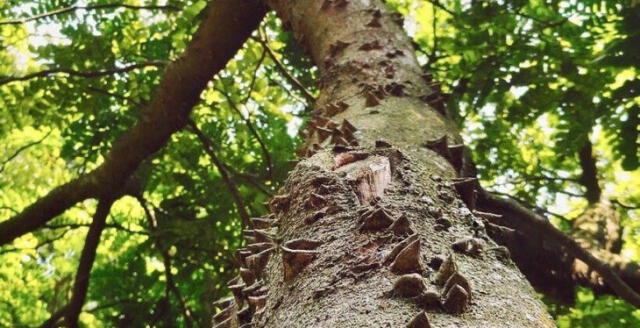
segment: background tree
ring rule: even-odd
[[[79,321],[87,325],[204,325],[212,313],[210,301],[227,293],[223,286],[232,275],[232,251],[240,245],[240,229],[247,218],[266,213],[263,204],[277,189],[291,166],[298,141],[295,136],[315,95],[316,69],[270,13],[242,49],[235,53],[252,27],[240,24],[229,34],[236,47],[220,42],[215,50],[236,57],[210,83],[208,78],[227,62],[216,58],[212,70],[164,83],[172,71],[164,67],[198,39],[191,37],[201,21],[210,19],[229,2],[217,0],[208,9],[205,1],[161,4],[131,4],[10,1],[2,4],[0,67],[1,121],[0,214],[4,224],[56,186],[71,181],[110,161],[122,164],[110,167],[131,170],[131,163],[114,154],[130,154],[143,164],[123,192],[124,179],[106,179],[65,200],[72,208],[14,240],[1,228],[3,241],[13,241],[2,248],[0,301],[0,323],[11,326],[38,326],[68,304],[88,228],[97,202],[82,199],[117,194],[132,195],[117,200],[109,213],[93,267],[88,295]],[[638,110],[638,6],[631,2],[522,1],[505,4],[482,2],[386,1],[390,9],[404,16],[404,27],[414,39],[419,60],[451,95],[448,107],[457,118],[485,189],[513,197],[533,212],[544,215],[587,247],[605,249],[604,258],[634,287],[636,253]],[[560,326],[631,327],[638,325],[637,311],[618,299],[604,295],[612,290],[588,271],[586,275],[572,254],[543,234],[528,230],[515,237],[511,255],[533,285],[550,298],[548,303]],[[178,118],[163,131],[139,130],[170,142],[151,158],[146,157],[161,144],[132,143],[138,148],[120,147],[120,153],[109,152],[117,138],[145,117],[172,122],[163,116],[158,95],[190,95],[178,87],[199,83],[204,87],[183,106],[193,121]],[[230,11],[256,19],[262,13],[234,8]],[[574,286],[586,286],[574,297]],[[526,266],[542,258],[544,265]],[[589,214],[603,207],[605,215]],[[518,222],[502,222],[515,229]],[[193,64],[196,72],[206,65]],[[494,211],[500,204],[488,204]]]

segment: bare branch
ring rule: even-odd
[[[55,16],[79,10],[94,10],[115,9],[122,8],[132,10],[157,10],[176,11],[180,11],[182,8],[171,5],[152,5],[140,6],[118,3],[113,3],[109,4],[104,4],[84,6],[75,5],[51,11],[41,14],[33,16],[3,21],[0,21],[0,25],[17,25],[32,21]]]
[[[430,3],[435,7],[436,7],[454,17],[457,17],[457,14],[450,9],[445,6],[437,0],[426,0]]]
[[[89,285],[90,274],[96,255],[102,232],[105,226],[107,218],[114,200],[110,199],[101,199],[99,202],[87,235],[78,266],[77,270],[71,298],[68,304],[54,314],[45,322],[40,326],[43,328],[55,327],[59,320],[64,317],[67,325],[72,328],[78,328],[78,318],[85,300]]]
[[[620,200],[616,199],[612,199],[611,202],[627,210],[636,210],[640,209],[640,206],[627,205],[621,202]]]
[[[126,96],[108,91],[100,88],[94,87],[87,87],[87,90],[92,92],[101,94],[128,102],[140,108],[146,107],[146,103],[142,100],[138,100],[131,97]]]
[[[150,61],[148,62],[131,64],[120,68],[107,69],[95,71],[81,71],[63,68],[56,68],[48,69],[18,77],[12,76],[0,76],[0,86],[8,83],[20,81],[26,81],[31,79],[52,76],[50,75],[65,74],[71,76],[87,78],[96,78],[104,76],[128,72],[133,70],[150,67],[164,68],[167,64],[167,62],[161,61]]]
[[[86,228],[90,226],[90,224],[70,223],[66,224],[48,224],[43,227],[45,229],[55,230],[60,229],[71,229]],[[127,228],[117,223],[111,223],[109,224],[105,224],[105,229],[113,229],[123,231],[131,234],[135,234],[148,235],[148,233],[144,231],[138,231]]]
[[[507,193],[497,191],[493,190],[486,190],[493,194],[503,196],[512,199],[516,201],[521,205],[530,209],[538,213],[544,213],[556,217],[562,221],[567,222],[568,220],[564,216],[533,204],[528,203],[522,199]]]
[[[245,226],[250,225],[250,215],[246,212],[246,207],[236,184],[230,176],[224,163],[218,158],[213,149],[213,144],[209,138],[197,127],[196,123],[191,120],[188,123],[190,128],[203,145],[204,149],[220,173],[223,180],[227,186],[236,205],[239,214]]]
[[[268,149],[267,148],[260,135],[255,128],[250,118],[245,118],[242,113],[226,90],[226,85],[223,83],[224,90],[217,88],[215,89],[224,95],[223,96],[227,99],[231,109],[244,121],[251,134],[255,137],[262,151],[269,179],[273,181],[273,167],[271,157]]]
[[[15,158],[23,151],[33,146],[37,145],[41,143],[51,134],[52,130],[51,130],[45,134],[41,139],[28,143],[20,147],[11,155],[0,163],[0,174],[4,171],[6,164]]]
[[[593,154],[592,144],[586,136],[584,144],[579,151],[578,154],[581,170],[582,170],[579,182],[585,187],[586,191],[584,196],[587,200],[589,204],[594,204],[601,200],[602,190],[599,184],[598,177],[598,171],[596,165],[596,160]]]
[[[259,0],[238,1],[234,0],[217,0],[210,4],[207,17],[200,26],[182,57],[169,65],[165,70],[161,81],[147,110],[139,121],[116,141],[110,151],[105,157],[105,162],[93,171],[54,189],[48,194],[26,208],[19,214],[5,221],[0,222],[0,245],[5,244],[22,235],[40,227],[76,203],[89,198],[104,198],[119,192],[142,162],[165,145],[173,133],[184,127],[195,104],[199,101],[201,93],[213,76],[225,66],[254,30],[266,12],[264,4]]]
[[[180,304],[186,327],[193,327],[193,319],[191,316],[191,312],[188,307],[185,300],[177,286],[174,280],[173,274],[171,272],[171,257],[166,247],[162,243],[161,239],[157,237],[152,237],[155,245],[163,258],[163,262],[167,289],[167,297],[169,297],[169,292],[172,292],[178,300]],[[147,201],[140,195],[136,197],[136,198],[143,209],[148,220],[150,231],[154,234],[158,229],[157,220],[154,213],[149,208],[147,205]]]
[[[257,79],[257,75],[258,71],[262,65],[266,55],[266,50],[263,50],[262,54],[257,63],[253,73],[252,78],[250,82],[248,91],[243,101],[242,100],[242,104],[246,105],[249,99],[250,100],[251,98],[251,93],[252,93],[255,86],[255,83]]]
[[[521,220],[523,224],[542,233],[547,238],[565,248],[568,253],[584,262],[602,277],[609,287],[611,287],[617,296],[632,304],[636,307],[640,308],[640,296],[607,264],[594,256],[588,251],[581,247],[577,242],[554,227],[545,219],[527,209],[515,201],[494,196],[482,189],[480,193],[479,203],[483,203],[492,207],[515,213],[517,213],[516,217]]]
[[[302,94],[309,104],[315,103],[315,97],[303,86],[301,82],[297,79],[289,72],[281,61],[277,57],[275,53],[269,46],[265,36],[260,35],[260,37],[252,37],[252,39],[260,43],[274,63],[279,72]]]

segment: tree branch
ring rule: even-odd
[[[12,154],[7,158],[0,163],[0,174],[4,171],[6,164],[17,157],[21,152],[33,146],[37,145],[41,143],[51,134],[52,130],[51,130],[45,134],[41,139],[28,143],[20,147]]]
[[[14,214],[18,214],[19,212],[15,209],[9,206],[0,206],[0,210],[7,210],[13,212]]]
[[[26,81],[31,79],[60,74],[66,74],[72,76],[87,78],[96,78],[108,75],[123,73],[142,68],[151,67],[163,68],[168,64],[163,61],[148,61],[150,62],[137,63],[119,68],[107,69],[95,71],[81,71],[63,68],[56,68],[48,69],[32,73],[22,76],[0,76],[0,86],[8,83],[20,81]]]
[[[136,198],[143,209],[147,218],[149,224],[149,228],[152,233],[152,239],[157,249],[160,253],[163,259],[164,270],[167,289],[167,293],[172,292],[175,296],[180,304],[186,327],[189,328],[193,327],[193,319],[190,311],[183,296],[175,283],[173,275],[171,272],[171,257],[168,251],[164,246],[160,238],[157,237],[156,233],[158,229],[158,225],[157,220],[154,214],[147,205],[147,202],[142,195],[138,195]]]
[[[63,14],[79,10],[90,10],[113,9],[123,8],[133,10],[157,10],[178,11],[182,8],[171,5],[152,5],[140,6],[117,3],[112,3],[110,4],[104,4],[84,6],[75,5],[51,11],[41,14],[33,16],[3,21],[0,21],[0,25],[15,25],[54,16]]]
[[[258,71],[262,65],[266,56],[266,50],[263,50],[263,52],[257,63],[250,82],[248,91],[244,98],[242,102],[243,105],[246,105],[247,103],[251,98],[251,93],[252,93],[255,86],[256,78],[257,80]]]
[[[54,314],[46,321],[40,327],[45,328],[55,327],[59,320],[64,317],[67,325],[72,328],[78,328],[78,319],[88,291],[90,275],[91,271],[96,255],[97,248],[99,244],[102,232],[105,226],[107,217],[109,213],[114,200],[110,199],[101,199],[99,202],[87,235],[78,266],[77,270],[71,298],[68,304]]]
[[[437,0],[426,0],[430,3],[435,7],[436,7],[442,10],[450,15],[454,17],[457,17],[457,14],[445,6]]]
[[[617,199],[612,199],[611,202],[623,208],[623,209],[630,210],[636,210],[640,209],[640,206],[637,206],[627,205],[621,202]]]
[[[517,202],[524,207],[526,207],[535,212],[548,214],[557,218],[564,222],[569,221],[565,217],[557,213],[552,212],[546,209],[533,204],[528,203],[522,199],[507,193],[497,191],[493,190],[488,190],[490,193],[510,198]]]
[[[105,157],[105,162],[93,171],[54,189],[48,194],[23,210],[20,214],[0,223],[0,245],[5,244],[22,235],[38,228],[76,203],[89,198],[103,198],[116,192],[122,188],[130,176],[146,158],[160,149],[167,143],[171,135],[184,126],[193,107],[199,100],[200,94],[215,73],[221,70],[235,54],[256,27],[267,11],[261,0],[218,0],[211,3],[207,17],[202,23],[182,57],[169,65],[166,69],[149,107],[138,122],[115,142],[111,150]]]
[[[96,93],[119,99],[130,103],[138,107],[142,108],[145,106],[145,102],[140,100],[134,99],[134,98],[115,93],[100,88],[94,87],[87,87],[87,90]]]
[[[218,170],[224,182],[227,186],[236,205],[239,214],[245,226],[250,226],[250,216],[246,210],[246,206],[235,182],[230,176],[224,163],[218,158],[213,149],[213,144],[209,138],[199,129],[194,121],[189,120],[189,127],[198,138],[202,144],[205,151],[209,156],[211,160]]]
[[[223,83],[224,90],[217,88],[216,90],[221,93],[227,100],[229,104],[231,109],[244,121],[248,128],[250,133],[255,137],[263,153],[263,157],[265,162],[267,172],[269,179],[273,181],[273,167],[271,157],[269,151],[266,146],[261,137],[253,125],[250,118],[245,118],[230,95],[228,93],[226,89],[226,85]]]
[[[45,229],[57,230],[58,229],[72,229],[85,228],[90,226],[90,224],[71,223],[67,224],[48,224],[42,227]],[[105,224],[105,228],[108,228],[128,232],[126,233],[135,234],[148,235],[148,233],[144,231],[138,231],[132,230],[121,225],[116,223],[109,224]]]
[[[0,255],[9,253],[14,252],[18,252],[29,249],[37,250],[42,247],[46,245],[49,245],[65,237],[67,233],[68,233],[72,230],[65,230],[60,233],[60,234],[48,239],[38,242],[38,244],[33,247],[16,248],[12,248],[0,249]]]
[[[534,230],[545,236],[545,238],[563,247],[568,253],[584,262],[601,276],[610,288],[615,292],[617,296],[632,304],[636,307],[640,308],[640,296],[608,265],[594,256],[586,250],[581,247],[578,243],[551,225],[548,221],[527,209],[513,200],[497,197],[481,189],[478,203],[495,210],[500,213],[505,212],[510,212],[516,214],[510,217],[512,219],[519,219],[523,229],[515,229],[521,231],[530,231]]]
[[[252,39],[260,43],[274,63],[279,72],[295,87],[297,88],[307,101],[309,105],[315,103],[315,97],[303,86],[301,82],[290,73],[283,64],[277,57],[274,51],[269,47],[268,42],[261,34],[260,37],[252,37]]]
[[[579,159],[582,172],[579,181],[586,189],[585,195],[584,195],[590,205],[597,203],[601,199],[602,191],[598,181],[598,171],[596,165],[596,160],[593,155],[592,145],[589,139],[585,138],[585,142],[578,154]]]

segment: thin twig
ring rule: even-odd
[[[0,210],[7,210],[13,212],[15,214],[19,213],[19,211],[11,207],[7,206],[0,206]]]
[[[265,144],[255,128],[252,123],[250,117],[245,118],[244,116],[235,103],[232,98],[228,93],[226,89],[226,86],[223,82],[222,84],[225,90],[221,90],[220,88],[216,88],[227,100],[229,104],[231,109],[244,121],[251,134],[255,137],[262,151],[267,170],[267,174],[272,183],[274,179],[273,172],[273,167],[272,163],[271,156]]]
[[[4,171],[6,164],[17,157],[21,152],[33,146],[37,145],[41,143],[50,135],[53,130],[51,130],[45,134],[41,139],[28,143],[20,147],[11,155],[1,163],[0,164],[0,174]]]
[[[523,17],[524,18],[529,19],[544,26],[545,28],[548,27],[554,27],[559,26],[563,24],[568,21],[568,18],[564,18],[560,19],[557,21],[546,21],[530,15],[523,13],[520,11],[514,13],[514,15]]]
[[[295,87],[298,89],[298,90],[310,104],[314,103],[316,99],[304,86],[301,82],[290,73],[284,65],[277,57],[274,51],[269,47],[268,42],[265,37],[261,36],[259,37],[252,37],[252,39],[260,43],[274,63],[279,72]]]
[[[13,248],[9,248],[0,250],[0,255],[9,253],[14,252],[18,252],[26,250],[36,250],[44,246],[49,245],[61,239],[66,236],[66,234],[70,232],[72,230],[65,230],[58,235],[50,239],[45,240],[40,242],[36,245],[33,247]]]
[[[286,91],[287,94],[293,99],[299,103],[304,107],[306,107],[310,104],[306,100],[301,98],[293,91],[287,86],[284,85],[280,79],[274,79],[270,74],[266,76],[266,77],[268,81],[278,85],[282,90]]]
[[[446,7],[437,0],[426,0],[430,3],[435,7],[436,7],[444,11],[454,17],[457,17],[457,14],[448,8]]]
[[[231,174],[243,180],[248,184],[256,188],[257,190],[270,197],[274,195],[272,191],[270,191],[257,181],[259,178],[253,175],[248,174],[240,172],[237,171],[230,167],[226,165],[225,166],[229,171]]]
[[[255,83],[257,79],[257,74],[266,56],[266,50],[263,49],[263,51],[254,70],[251,81],[249,85],[248,91],[245,97],[242,102],[243,105],[246,105],[247,103],[251,98],[251,93],[252,93],[255,86]]]
[[[167,297],[169,297],[169,292],[173,293],[180,304],[186,327],[193,327],[193,320],[190,309],[188,307],[185,300],[177,286],[174,280],[173,274],[171,272],[171,257],[167,249],[163,244],[161,238],[156,237],[153,238],[153,242],[163,258],[163,263],[165,271],[166,289]],[[149,208],[146,200],[143,196],[139,195],[136,198],[143,209],[147,218],[152,234],[157,232],[158,228],[157,220],[154,213]]]
[[[90,224],[71,223],[67,224],[48,224],[43,227],[45,229],[55,230],[60,229],[72,229],[85,228],[90,227]],[[106,229],[113,229],[123,231],[128,233],[135,234],[148,235],[148,233],[144,231],[138,231],[132,230],[121,225],[116,223],[112,223],[108,224],[104,224]]]
[[[71,12],[77,10],[89,10],[112,9],[124,8],[134,10],[157,10],[178,11],[182,8],[171,5],[154,5],[140,6],[117,3],[113,3],[109,4],[104,4],[84,6],[75,5],[50,11],[48,12],[33,16],[3,21],[0,21],[0,25],[12,25],[23,24],[27,22]]]
[[[0,86],[8,83],[20,81],[26,81],[34,78],[47,77],[51,75],[64,74],[72,76],[87,78],[95,78],[113,74],[124,73],[137,69],[151,67],[164,68],[168,63],[164,61],[148,61],[150,62],[137,63],[118,68],[100,70],[96,71],[81,71],[64,68],[56,68],[48,69],[32,73],[22,76],[0,76]]]
[[[612,199],[611,202],[625,209],[630,210],[636,210],[640,209],[640,206],[637,206],[627,205],[621,202],[617,199]]]
[[[236,205],[239,214],[245,226],[250,225],[250,215],[246,212],[246,207],[235,182],[230,177],[226,167],[214,152],[212,142],[197,126],[193,120],[189,120],[188,125],[192,131],[198,138],[202,144],[205,151],[209,156],[211,160],[218,170],[223,180],[227,186]]]
[[[137,100],[131,97],[126,96],[108,91],[100,88],[94,87],[87,87],[87,90],[92,92],[101,94],[119,99],[125,101],[129,102],[136,106],[140,108],[144,107],[146,104],[142,101]]]

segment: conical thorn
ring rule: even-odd
[[[464,288],[458,285],[454,285],[448,292],[445,296],[442,304],[445,311],[451,314],[460,314],[464,312],[467,308],[470,300],[468,295]]]
[[[308,265],[313,261],[318,254],[318,251],[304,250],[298,250],[290,249],[282,245],[281,247],[283,254],[284,280],[286,281],[291,279],[295,277]]]
[[[394,234],[399,236],[406,235],[410,235],[414,233],[410,222],[406,215],[401,215],[389,228],[390,230],[394,232]]]
[[[400,276],[395,282],[393,288],[393,295],[405,298],[409,298],[417,296],[421,294],[425,291],[426,287],[423,279],[421,275],[417,273],[413,273]]]
[[[391,266],[391,271],[397,274],[401,274],[414,272],[418,272],[422,271],[422,268],[420,256],[420,240],[416,239],[404,248],[396,257],[394,261]]]
[[[449,254],[442,264],[440,266],[438,270],[434,281],[438,286],[443,286],[446,282],[453,274],[457,272],[457,266],[455,263],[453,255]]]
[[[386,228],[390,226],[394,221],[393,217],[382,207],[377,207],[373,211],[367,212],[360,218],[362,222],[360,229],[361,231],[370,230],[374,230],[379,231]]]
[[[422,311],[411,320],[407,326],[407,328],[431,328],[428,318],[425,311]]]

